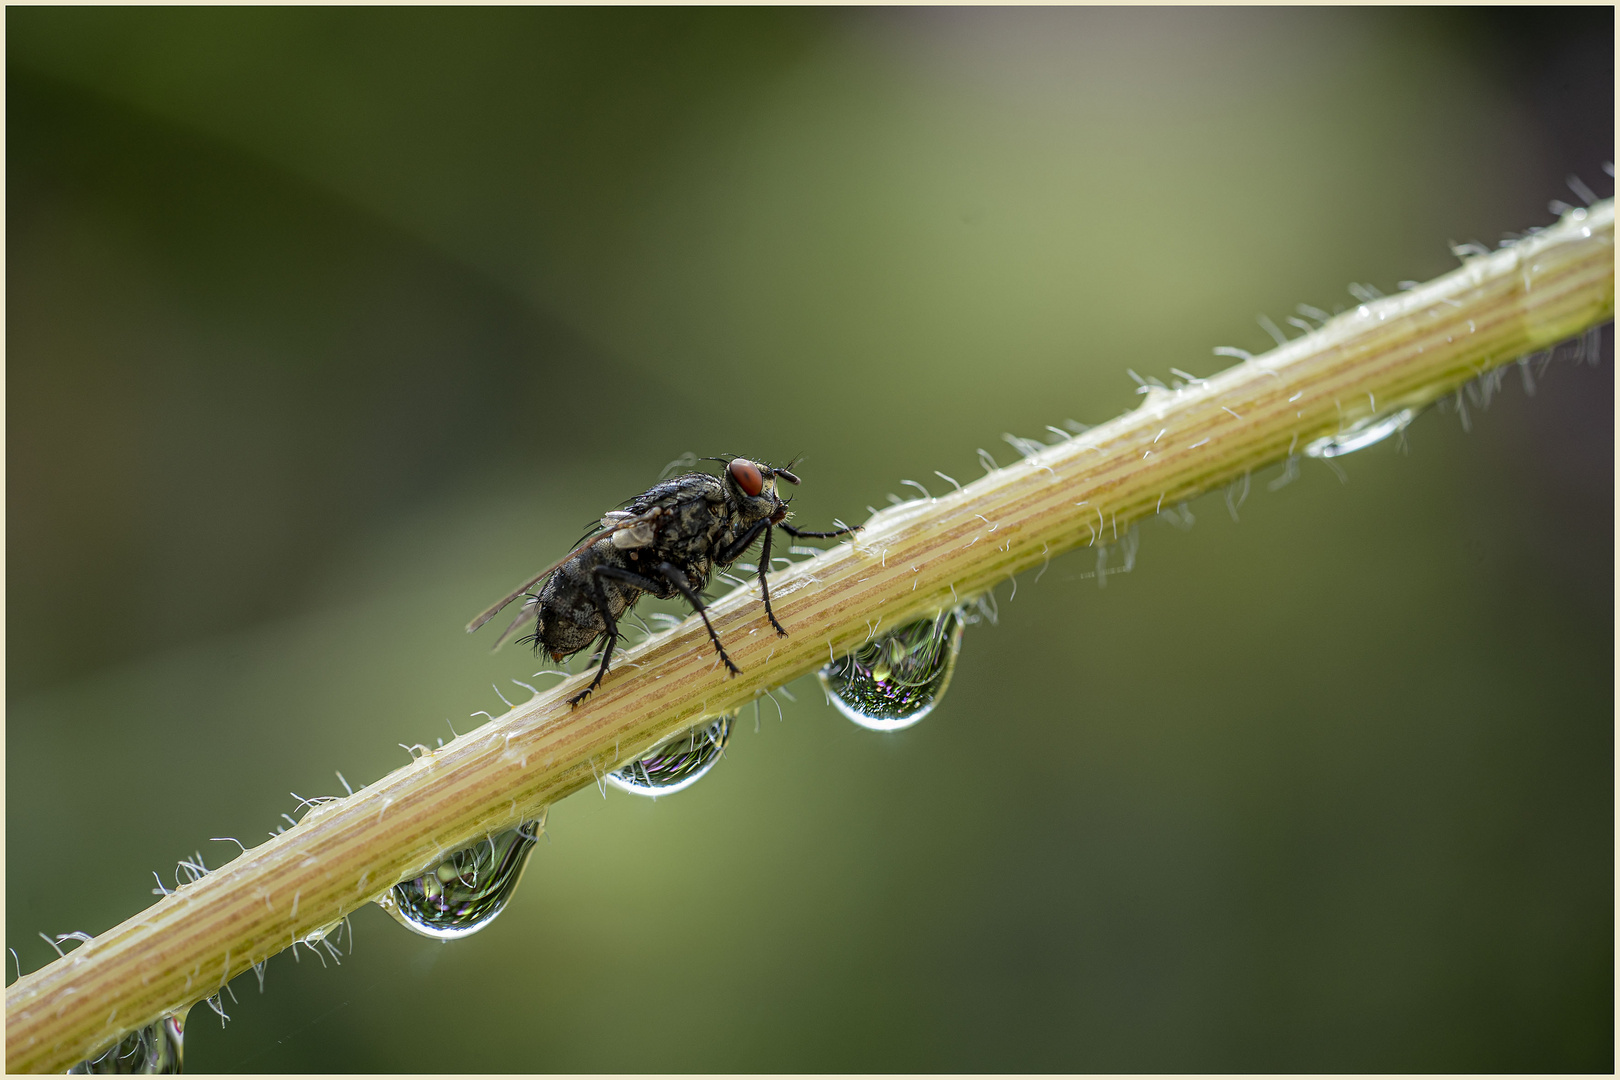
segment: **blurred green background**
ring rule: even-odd
[[[299,795],[329,794],[406,764],[398,744],[446,738],[540,663],[462,634],[465,620],[684,451],[803,458],[802,519],[861,518],[904,478],[977,475],[975,450],[1071,417],[1097,423],[1135,404],[1126,372],[1218,371],[1212,346],[1265,347],[1254,313],[1348,305],[1345,283],[1425,279],[1456,265],[1446,246],[1546,224],[1571,172],[1607,196],[1613,127],[1613,10],[407,10],[8,9],[6,939],[30,971],[52,956],[36,932],[103,931],[151,902],[152,877],[199,848],[212,866],[274,827]],[[1099,590],[1082,553],[1000,591],[1001,625],[970,627],[949,699],[917,728],[886,737],[855,729],[801,679],[790,702],[744,714],[725,761],[691,791],[654,802],[589,789],[558,805],[513,905],[489,930],[450,946],[415,937],[368,908],[341,969],[283,955],[236,985],[229,1027],[195,1010],[186,1055],[194,1071],[1612,1071],[1613,1065],[1613,365],[1610,330],[1597,367],[1555,361],[1530,398],[1513,378],[1487,413],[1424,415],[1406,439],[1346,459],[1347,485],[1317,463],[1276,493],[1261,473],[1235,523],[1219,493],[1197,501],[1188,533],[1145,522],[1136,569]]]

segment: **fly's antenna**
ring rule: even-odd
[[[784,466],[773,469],[776,475],[797,486],[802,481],[791,471],[793,467],[804,459],[804,451],[797,454]]]

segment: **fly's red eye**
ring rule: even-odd
[[[739,458],[732,461],[728,467],[730,474],[739,487],[750,497],[757,497],[762,493],[764,482],[759,466],[748,460]]]

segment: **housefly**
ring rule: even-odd
[[[802,531],[787,523],[789,503],[777,494],[777,480],[799,485],[796,474],[742,457],[706,458],[726,465],[719,476],[693,472],[667,479],[602,517],[598,526],[566,556],[535,575],[468,623],[468,633],[477,630],[513,601],[527,596],[521,612],[496,642],[496,648],[529,621],[535,629],[522,639],[556,662],[603,640],[600,663],[592,683],[569,701],[575,706],[601,685],[620,635],[619,621],[644,593],[660,600],[682,595],[702,619],[718,656],[732,675],[739,673],[709,621],[701,595],[716,567],[730,566],[757,541],[763,543],[757,569],[766,617],[779,635],[787,635],[772,610],[766,578],[770,566],[773,529],[779,528],[794,538],[835,538],[855,531],[848,526],[829,531]]]

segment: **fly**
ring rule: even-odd
[[[741,457],[706,458],[726,464],[720,476],[692,472],[663,481],[601,518],[599,525],[566,556],[535,575],[467,624],[468,633],[477,630],[516,599],[527,596],[521,611],[496,642],[496,649],[531,619],[535,629],[521,639],[558,662],[603,640],[600,665],[591,684],[569,701],[575,707],[602,683],[621,633],[617,623],[644,593],[660,600],[682,595],[703,621],[717,654],[733,677],[739,672],[709,621],[701,595],[716,567],[730,566],[757,541],[763,542],[758,574],[766,616],[779,635],[787,635],[771,608],[766,575],[771,559],[773,529],[780,528],[791,537],[827,539],[855,532],[850,526],[830,531],[802,531],[788,524],[788,502],[777,496],[777,479],[798,485],[801,481],[787,468],[775,468]],[[543,581],[538,593],[529,591]]]

